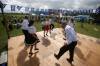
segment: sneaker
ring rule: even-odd
[[[37,42],[38,43],[41,41],[38,39]]]
[[[58,60],[59,60],[58,55],[54,54],[54,57]]]
[[[68,59],[66,60],[71,64],[72,64],[72,60]]]
[[[34,53],[29,52],[29,56],[30,58],[33,54]]]
[[[47,33],[46,36],[48,36]]]

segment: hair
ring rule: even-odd
[[[74,19],[72,17],[71,20],[72,24],[74,21]]]
[[[28,27],[29,26],[31,26],[35,23],[33,22],[35,21],[31,20],[30,19]]]
[[[28,16],[25,16],[25,19],[28,19]]]

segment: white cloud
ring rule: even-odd
[[[26,7],[27,6],[28,7],[41,8],[58,8],[56,9],[60,8],[71,9],[86,8],[97,8],[97,6],[100,6],[100,0],[0,0],[1,1],[4,3],[6,3],[12,5],[13,4],[14,5],[18,5]]]

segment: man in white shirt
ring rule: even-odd
[[[69,50],[70,58],[66,60],[71,64],[72,64],[73,59],[74,55],[74,51],[76,44],[77,46],[77,41],[76,34],[74,28],[68,25],[66,25],[65,29],[66,37],[67,41],[66,39],[67,43],[62,47],[61,47],[59,52],[58,55],[54,54],[54,57],[55,55],[56,59],[59,59],[65,52]]]

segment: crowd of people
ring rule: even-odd
[[[60,58],[65,52],[69,50],[69,54],[70,58],[67,59],[68,62],[72,64],[73,60],[74,62],[73,56],[74,58],[74,50],[77,44],[77,36],[75,30],[75,22],[73,18],[72,17],[69,17],[65,18],[61,18],[60,24],[61,24],[64,31],[63,30],[64,34],[65,37],[63,38],[65,41],[64,45],[60,48],[60,50],[58,54],[54,54],[54,55],[56,59],[60,59]],[[36,33],[37,31],[36,26],[35,28],[34,23],[35,21],[31,19],[30,20],[28,16],[25,16],[25,17],[22,22],[23,23],[16,23],[21,26],[22,31],[25,37],[24,43],[25,41],[25,48],[26,46],[25,50],[30,47],[29,56],[32,56],[33,55],[32,50],[34,45],[34,50],[39,50],[37,47],[37,45],[40,41]],[[41,21],[42,29],[44,31],[43,35],[44,33],[44,37],[48,36],[48,33],[52,34],[51,33],[51,32],[54,28],[54,20],[53,22],[52,18],[46,18]],[[10,25],[10,23],[8,24]],[[8,27],[10,28],[12,27]]]

